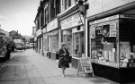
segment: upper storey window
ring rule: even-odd
[[[61,10],[63,11],[67,9],[73,5],[75,5],[78,0],[61,0],[61,8],[62,6]]]

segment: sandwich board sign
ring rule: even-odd
[[[93,76],[93,70],[91,62],[89,58],[82,58],[79,60],[78,67],[78,74],[81,73],[92,73]]]

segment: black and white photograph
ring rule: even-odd
[[[135,20],[135,0],[0,0],[0,84],[135,84]]]

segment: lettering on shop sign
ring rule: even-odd
[[[82,16],[79,16],[79,14],[74,14],[76,15],[73,15],[61,21],[61,25],[62,29],[66,29],[69,28],[82,24],[83,18]],[[82,21],[81,22],[81,20],[82,20]]]
[[[41,29],[39,29],[36,33],[37,36],[41,35]]]
[[[57,28],[58,26],[58,21],[59,20],[55,19],[54,20],[50,22],[47,26],[47,31],[50,31]]]

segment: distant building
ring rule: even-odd
[[[18,33],[18,31],[13,30],[9,32],[9,34],[12,38],[13,39],[22,39],[23,38],[21,34]]]

